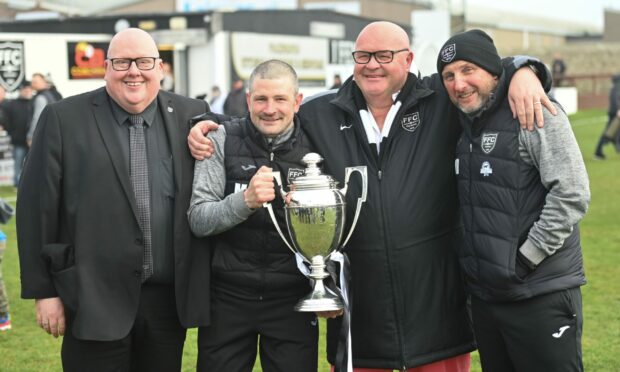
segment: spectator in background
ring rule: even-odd
[[[6,129],[5,126],[5,107],[7,103],[6,96],[6,89],[2,86],[0,84],[0,127],[2,127]]]
[[[211,112],[219,114],[224,114],[224,103],[226,99],[226,95],[222,94],[222,93],[218,85],[214,85],[211,90],[211,95],[208,101],[211,109]]]
[[[563,82],[566,70],[566,65],[560,53],[555,52],[552,64],[552,73],[553,83],[555,87],[562,86],[562,82]]]
[[[173,92],[174,90],[175,81],[174,79],[174,75],[171,64],[168,62],[163,62],[163,78],[161,81],[161,89]]]
[[[617,151],[620,151],[620,130],[616,129],[616,126],[620,124],[620,123],[616,124],[615,121],[620,121],[620,73],[612,77],[613,84],[609,96],[608,121],[604,131],[601,135],[595,151],[595,159],[600,160],[605,160],[605,156],[603,150],[604,145],[609,142],[615,142]]]
[[[225,100],[223,107],[225,114],[230,116],[241,117],[245,116],[248,112],[244,83],[242,79],[237,78],[232,85],[231,90]]]
[[[335,74],[333,78],[333,83],[330,89],[339,89],[342,85],[341,77],[339,74]]]
[[[31,146],[33,136],[40,116],[44,108],[49,104],[59,101],[62,97],[55,88],[51,89],[52,85],[51,86],[45,76],[41,73],[34,73],[32,76],[31,86],[37,93],[33,100],[33,115],[27,135],[27,142],[28,146]]]
[[[59,101],[63,98],[62,94],[58,91],[53,81],[51,74],[47,73],[45,76],[45,79],[48,85],[49,92],[54,96],[55,101]]]
[[[31,123],[33,112],[33,104],[31,99],[33,92],[30,81],[24,80],[20,85],[18,98],[7,103],[5,110],[5,127],[11,138],[11,143],[13,147],[14,171],[14,186],[17,187],[19,182],[22,166],[28,151],[27,134]]]

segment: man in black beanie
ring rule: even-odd
[[[556,102],[558,116],[553,116],[544,108],[545,127],[529,131],[520,129],[510,110],[507,95],[507,84],[499,57],[491,38],[479,29],[452,36],[443,46],[437,59],[437,67],[451,101],[460,109],[459,120],[463,130],[457,145],[455,169],[466,238],[462,240],[458,250],[459,261],[467,280],[466,286],[471,298],[472,319],[483,371],[563,371],[583,371],[581,354],[582,304],[580,288],[585,282],[578,224],[587,209],[590,197],[588,178],[581,154],[565,113]]]

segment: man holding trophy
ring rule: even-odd
[[[311,151],[309,141],[301,130],[297,113],[302,99],[298,89],[297,75],[292,67],[278,59],[260,63],[250,76],[247,98],[249,113],[246,117],[230,120],[208,135],[215,148],[214,156],[196,163],[192,197],[188,213],[191,229],[198,236],[213,236],[212,283],[212,325],[199,330],[198,371],[251,371],[255,362],[258,339],[262,371],[300,371],[315,372],[317,368],[318,328],[314,312],[297,312],[293,309],[298,300],[310,291],[309,282],[296,267],[295,258],[277,232],[263,204],[270,201],[277,205],[275,210],[283,222],[283,200],[276,197],[272,171],[279,171],[288,184],[305,172],[301,158]]]

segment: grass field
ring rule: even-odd
[[[605,162],[592,160],[593,150],[604,125],[605,113],[601,111],[588,111],[576,114],[571,119],[575,133],[581,147],[589,174],[592,196],[589,212],[581,225],[581,232],[588,284],[583,288],[584,322],[583,350],[585,370],[590,372],[620,372],[620,227],[620,157],[609,145],[605,150],[608,158]],[[11,310],[13,329],[7,332],[0,332],[0,372],[39,371],[61,371],[59,353],[62,339],[55,339],[47,335],[36,326],[33,301],[19,299],[20,288],[18,260],[16,248],[15,226],[13,218],[8,225],[2,227],[8,237],[8,246],[3,264],[4,277],[11,301]],[[196,331],[189,330],[183,364],[183,371],[193,371],[196,357]],[[324,334],[321,334],[320,371],[329,371],[324,356]],[[14,200],[13,188],[0,188],[0,196]],[[480,371],[477,355],[474,353],[472,371]],[[257,365],[254,371],[261,371]]]

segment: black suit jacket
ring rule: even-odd
[[[113,127],[115,123],[109,105],[107,92],[102,88],[46,106],[41,116],[30,152],[24,168],[18,193],[17,227],[23,298],[46,298],[60,296],[73,315],[73,335],[79,339],[98,340],[117,340],[127,335],[135,319],[141,286],[142,234],[138,223],[136,204],[126,164],[123,160],[120,143]],[[206,102],[187,98],[160,90],[157,98],[172,150],[175,188],[174,225],[175,292],[179,319],[185,327],[207,326],[209,322],[210,251],[206,241],[197,239],[191,234],[186,215],[191,195],[194,162],[188,150],[186,139],[190,128],[189,119],[209,110]]]

